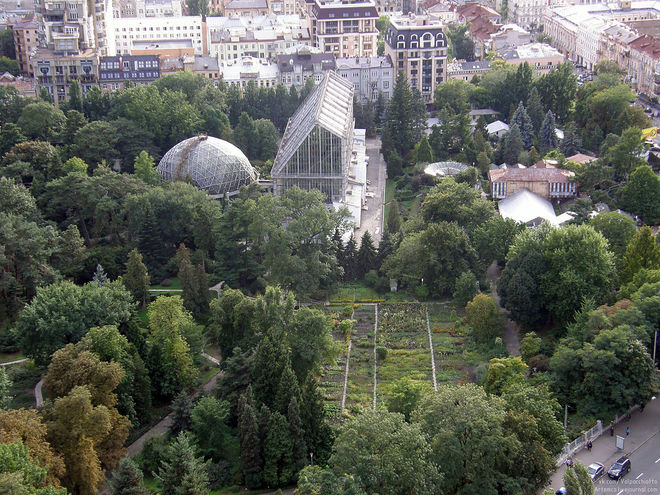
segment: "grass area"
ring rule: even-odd
[[[31,361],[12,366],[7,369],[9,377],[12,383],[9,393],[13,398],[9,405],[9,409],[30,408],[35,408],[34,388],[41,378],[44,370],[35,366]]]
[[[249,490],[244,487],[232,486],[233,487],[228,487],[217,490],[211,490],[208,495],[233,495],[237,494],[246,495],[259,495],[267,493],[271,493],[275,490],[269,489]],[[144,486],[153,493],[157,493],[160,489],[160,483],[154,478],[145,474],[144,479]]]
[[[329,302],[338,301],[351,301],[355,300],[356,303],[363,302],[375,302],[379,301],[394,302],[401,302],[414,301],[414,297],[404,291],[396,292],[387,292],[381,295],[373,289],[365,285],[363,281],[354,281],[339,284],[338,290],[329,297]]]
[[[151,285],[150,289],[181,289],[181,286],[177,277],[174,277],[169,279],[172,283],[168,286],[158,285]]]
[[[6,363],[18,360],[25,358],[24,354],[20,352],[16,352],[12,353],[0,353],[0,363]]]

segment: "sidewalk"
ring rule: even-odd
[[[607,470],[617,457],[625,453],[630,454],[636,450],[659,431],[660,425],[660,396],[647,404],[643,412],[636,411],[632,413],[630,421],[625,419],[615,426],[614,436],[610,436],[608,423],[603,425],[604,433],[594,441],[591,453],[583,447],[573,455],[573,461],[578,461],[587,466],[593,462],[601,462]],[[549,487],[554,491],[563,486],[563,475],[567,466],[563,465],[553,474]],[[623,452],[617,451],[615,444],[616,435],[625,437],[626,426],[630,428],[630,434],[625,439],[625,447]]]

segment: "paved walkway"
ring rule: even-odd
[[[382,233],[385,193],[386,173],[386,166],[383,158],[380,152],[381,143],[379,138],[368,138],[366,141],[367,154],[369,158],[369,164],[367,168],[367,179],[369,183],[367,186],[367,192],[373,193],[374,196],[366,199],[365,203],[368,209],[361,212],[361,227],[355,230],[355,239],[359,246],[363,233],[369,231],[375,246],[377,247],[381,239]]]
[[[574,461],[579,461],[586,466],[594,462],[601,462],[606,469],[623,453],[631,454],[641,447],[647,441],[658,434],[660,426],[660,397],[646,405],[643,412],[636,411],[632,413],[630,421],[624,420],[615,427],[614,436],[610,436],[608,423],[603,425],[605,431],[601,436],[592,442],[593,446],[591,452],[584,448],[576,452],[573,456]],[[563,465],[553,474],[549,488],[556,490],[563,485],[563,475],[567,466]],[[616,450],[615,440],[617,435],[625,437],[625,428],[630,427],[630,434],[625,440],[625,446],[623,452]]]
[[[511,356],[516,356],[520,355],[520,337],[517,324],[507,317],[503,330],[503,337],[508,351]],[[491,296],[497,303],[502,313],[508,316],[508,312],[500,305],[500,298],[497,292],[497,284],[501,271],[500,267],[497,264],[497,262],[493,262],[488,268],[486,276],[491,284]]]
[[[11,365],[18,364],[28,361],[28,358],[24,358],[22,359],[16,360],[4,363],[0,363],[0,366],[7,366]]]

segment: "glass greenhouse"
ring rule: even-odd
[[[429,175],[442,177],[449,176],[454,176],[467,169],[468,165],[459,162],[450,161],[446,162],[438,162],[432,163],[426,166],[424,172]]]
[[[257,173],[241,150],[229,142],[214,137],[201,135],[184,140],[173,147],[163,156],[157,168],[164,181],[191,180],[194,185],[211,195],[220,196],[227,194],[229,196],[236,194],[242,185],[247,185],[259,179]]]
[[[273,180],[275,194],[281,194],[294,185],[306,190],[318,189],[325,193],[329,201],[343,201],[345,197],[349,163],[353,144],[353,85],[334,72],[329,72],[321,83],[310,94],[289,121],[283,136],[271,173]]]

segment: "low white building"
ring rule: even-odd
[[[514,48],[531,42],[531,34],[521,27],[515,24],[507,24],[502,26],[501,26],[498,32],[491,35],[490,46],[491,50],[500,51],[505,49]]]
[[[380,92],[387,100],[391,96],[394,84],[394,70],[392,62],[389,56],[339,58],[336,60],[337,72],[354,85],[355,95],[360,102],[376,101]]]
[[[191,40],[195,55],[202,55],[204,51],[204,42],[205,34],[202,28],[202,16],[178,16],[176,17],[142,18],[127,18],[115,19],[113,32],[114,44],[117,54],[130,54],[133,48],[133,42],[142,42],[143,46],[146,42],[157,44],[161,41],[184,40]]]
[[[222,78],[227,84],[244,88],[252,80],[258,87],[275,87],[278,82],[278,73],[277,64],[265,60],[252,57],[242,57],[241,59],[222,61],[219,62],[219,69]]]
[[[509,127],[506,123],[499,120],[498,120],[486,125],[486,129],[490,137],[491,136],[501,137],[509,132]]]
[[[549,71],[564,61],[565,57],[558,50],[547,44],[543,43],[529,43],[512,49],[503,51],[500,55],[506,63],[516,65],[522,64],[526,62],[534,69],[542,73]]]

